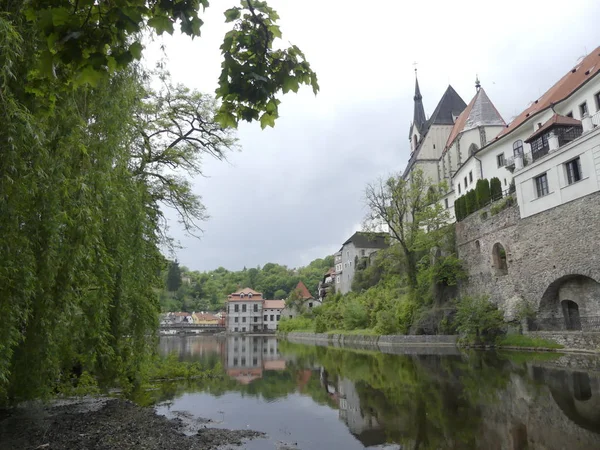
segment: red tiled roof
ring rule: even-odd
[[[307,300],[313,298],[308,289],[302,281],[299,281],[299,282],[295,289],[303,300]]]
[[[285,370],[286,366],[286,360],[281,359],[283,360],[276,360],[264,361],[263,366],[265,370]]]
[[[263,309],[281,309],[285,308],[285,304],[284,300],[263,300]]]
[[[559,125],[568,126],[577,126],[581,127],[582,125],[581,121],[570,117],[563,116],[558,114],[555,114],[547,121],[528,138],[524,141],[528,143],[546,131],[556,126],[561,126]]]
[[[233,293],[231,294],[233,295],[246,294],[251,293],[254,295],[259,294],[257,295],[261,295],[263,294],[259,292],[247,287],[248,288],[244,288]]]
[[[539,98],[514,119],[495,139],[499,139],[508,134],[517,128],[532,116],[567,98],[589,80],[600,72],[600,47],[597,47]]]
[[[263,301],[262,293],[256,291],[250,288],[245,288],[233,293],[228,296],[228,301]],[[252,294],[252,298],[249,297],[249,294]],[[242,299],[241,295],[245,295]]]

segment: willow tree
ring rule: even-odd
[[[225,14],[234,27],[225,38],[223,74],[219,79],[219,104],[211,97],[172,84],[165,76],[159,90],[149,88],[147,75],[137,62],[144,48],[139,38],[143,32],[173,32],[175,25],[190,36],[200,36],[201,9],[209,4],[202,0],[179,2],[128,0],[108,2],[57,0],[6,1],[0,11],[0,225],[0,317],[0,403],[52,394],[58,385],[88,371],[107,384],[117,381],[126,388],[139,381],[144,358],[153,350],[154,343],[146,337],[157,325],[158,300],[152,289],[165,262],[158,248],[168,239],[163,213],[164,205],[176,208],[184,225],[192,232],[206,216],[200,197],[192,192],[188,177],[200,172],[203,154],[221,158],[236,144],[230,128],[240,120],[261,120],[262,126],[271,125],[277,115],[278,93],[305,83],[317,90],[316,77],[296,47],[283,51],[271,48],[279,32],[276,13],[263,2],[249,1]]]

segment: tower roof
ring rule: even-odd
[[[426,118],[423,104],[419,86],[418,79],[416,76],[416,69],[415,72],[415,94],[413,98],[414,100],[414,107],[413,126],[416,126],[420,132],[423,126],[426,122]]]
[[[300,280],[295,289],[298,293],[301,299],[307,300],[313,298],[305,284],[301,281]]]
[[[454,89],[451,85],[449,85],[428,122],[428,127],[434,124],[439,125],[454,125],[454,117],[459,116],[461,112],[465,109],[467,105]]]
[[[504,126],[506,125],[500,114],[494,106],[484,89],[479,87],[476,94],[471,101],[459,116],[456,121],[447,141],[446,148],[450,147],[458,135],[463,132],[482,126]]]

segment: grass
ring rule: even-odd
[[[553,349],[560,349],[564,348],[564,346],[555,342],[548,340],[540,338],[531,337],[526,335],[514,334],[510,334],[499,340],[497,344],[500,347],[508,347],[506,346],[515,347],[542,348]]]

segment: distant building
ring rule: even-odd
[[[298,299],[301,306],[300,308],[297,308],[288,303],[288,306],[284,309],[282,313],[283,317],[290,318],[295,317],[300,314],[304,311],[312,310],[312,309],[321,305],[321,301],[319,298],[315,299],[306,286],[302,281],[299,281],[295,289],[292,291]]]
[[[362,258],[369,257],[374,253],[389,246],[388,241],[388,233],[357,232],[342,244],[341,255],[341,271],[336,271],[336,291],[345,294],[351,291],[352,282],[354,277],[356,263]]]
[[[263,294],[247,287],[228,296],[226,320],[226,330],[230,333],[242,333],[268,331],[275,331],[280,320],[285,304],[284,300],[267,300],[263,298]]]
[[[318,294],[319,296],[318,301],[321,305],[324,299],[330,292],[335,291],[335,282],[337,273],[336,268],[332,267],[326,272],[321,280],[318,285]],[[340,253],[340,262],[341,260],[341,251]],[[341,268],[340,271],[341,274]]]

